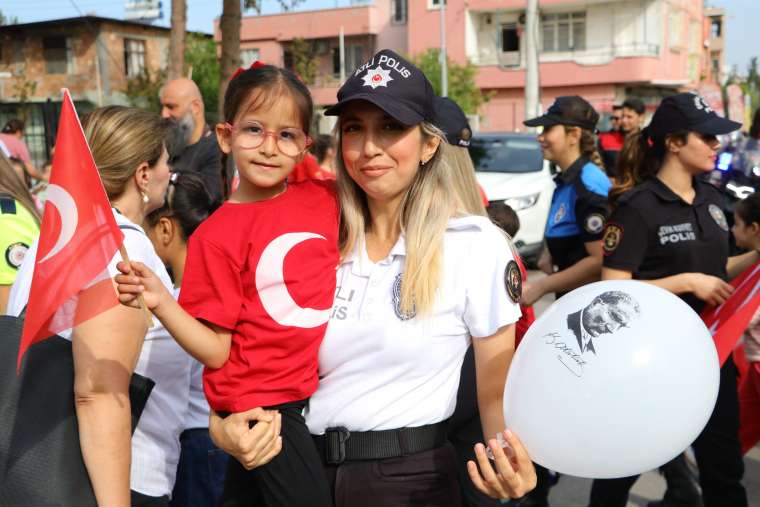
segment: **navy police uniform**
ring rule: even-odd
[[[603,242],[605,267],[631,272],[634,279],[658,279],[686,272],[696,272],[727,279],[726,267],[729,251],[729,226],[720,205],[722,199],[717,190],[708,184],[694,179],[695,198],[688,204],[657,178],[652,178],[624,194],[606,226]],[[693,444],[699,470],[703,499],[706,506],[729,505],[739,507],[747,505],[746,493],[740,482],[743,475],[743,464],[738,434],[739,421],[736,382],[737,370],[730,355],[721,370],[718,400],[707,425]],[[623,507],[627,504],[628,492],[638,476],[625,478],[593,481],[590,507]],[[698,313],[705,304],[692,294],[684,294],[681,298]]]
[[[545,234],[547,245],[553,261],[560,271],[568,268],[589,255],[584,243],[601,240],[608,213],[607,197],[611,184],[604,171],[584,157],[580,157],[568,168],[557,175],[555,179],[556,187],[553,196]]]

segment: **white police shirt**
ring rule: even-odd
[[[398,301],[400,276],[404,269],[405,245],[402,235],[387,258],[375,263],[369,260],[363,244],[341,262],[337,276],[338,284],[332,314],[319,354],[320,383],[305,412],[306,422],[312,434],[323,434],[326,428],[343,426],[352,432],[413,427],[439,422],[453,415],[462,362],[472,337],[487,337],[520,318],[519,305],[512,300],[505,284],[505,272],[513,257],[506,236],[485,217],[469,216],[450,220],[443,239],[441,282],[433,309],[427,317],[403,315],[399,309]]]
[[[171,495],[175,480],[180,451],[179,434],[184,428],[188,404],[191,358],[174,340],[158,320],[154,318],[154,325],[148,330],[134,371],[156,382],[132,437],[132,459],[130,485],[132,490],[150,496]],[[174,290],[168,273],[150,241],[140,226],[114,211],[114,216],[124,235],[124,245],[131,259],[143,263],[156,273],[168,290]],[[20,267],[9,297],[7,311],[9,315],[19,315],[28,301],[38,242],[35,241]],[[122,259],[117,252],[107,268],[111,277],[117,274],[116,264]],[[72,329],[58,333],[62,337],[71,340]]]

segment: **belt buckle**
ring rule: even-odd
[[[343,463],[346,458],[345,442],[350,438],[350,433],[348,429],[344,427],[337,427],[333,428],[327,428],[325,432],[325,454],[326,462],[331,465],[338,465]]]

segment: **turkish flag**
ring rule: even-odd
[[[33,344],[79,324],[119,304],[107,267],[123,242],[124,236],[116,223],[98,172],[68,91],[63,89],[63,100],[56,141],[56,148],[52,164],[29,298],[17,362],[19,369],[24,352]]]
[[[702,318],[712,335],[716,346],[721,366],[722,366],[746,329],[755,312],[760,305],[760,261],[756,261],[753,265],[732,281],[735,291],[727,301],[720,306],[706,308],[702,313]]]

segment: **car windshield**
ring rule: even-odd
[[[539,144],[536,139],[525,137],[476,137],[471,140],[469,149],[476,171],[481,172],[494,172],[515,173],[536,172],[542,170],[543,158]]]

